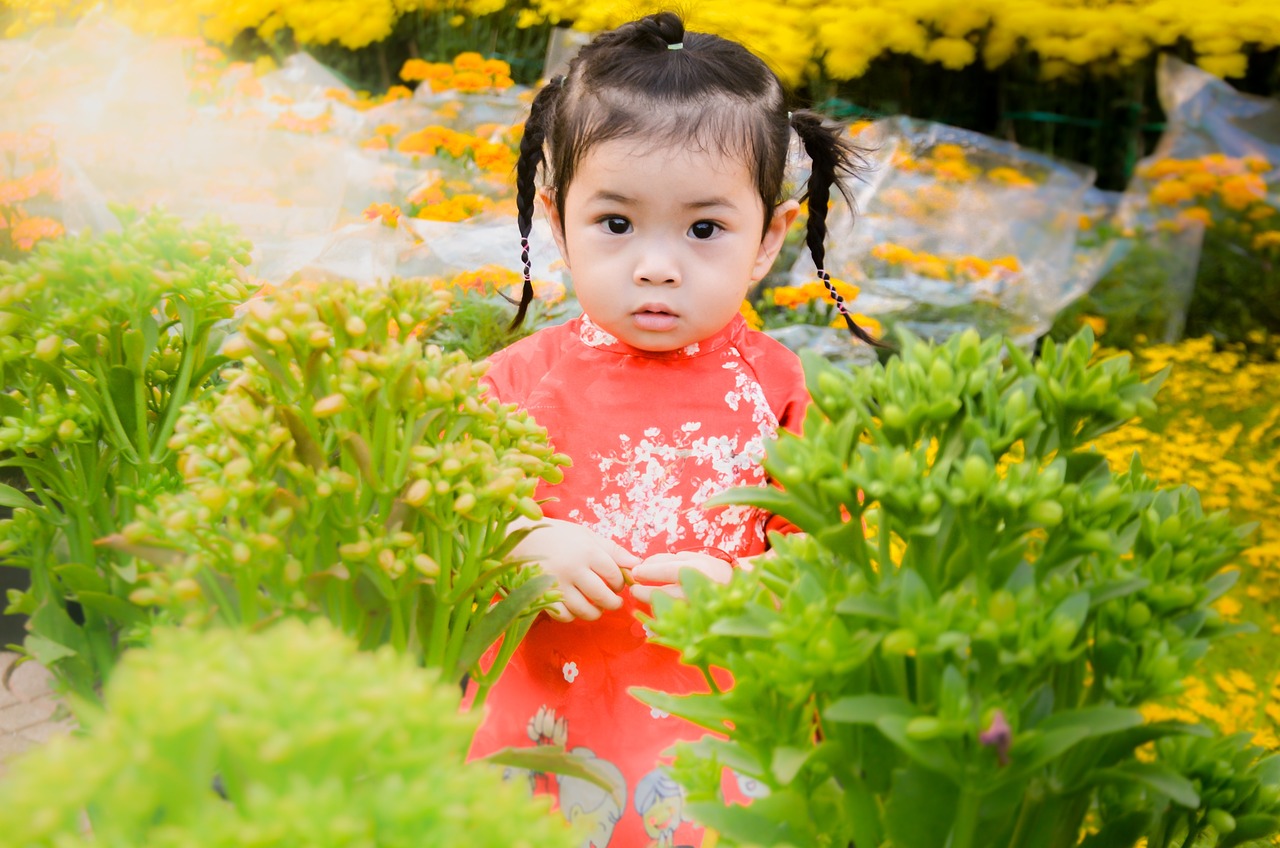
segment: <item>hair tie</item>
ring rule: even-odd
[[[679,42],[667,45],[668,50],[683,50],[684,46],[683,42]]]

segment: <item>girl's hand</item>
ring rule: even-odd
[[[558,519],[544,519],[538,522],[519,523],[513,526],[532,526],[533,530],[516,546],[512,556],[537,562],[544,572],[555,576],[562,599],[547,610],[548,614],[557,621],[568,622],[576,619],[597,620],[603,611],[618,609],[623,603],[619,593],[625,585],[622,569],[638,566],[641,562],[640,558],[582,525]]]
[[[695,551],[655,554],[631,570],[631,577],[635,582],[631,589],[634,599],[651,605],[654,592],[660,591],[677,598],[684,597],[679,583],[680,572],[686,569],[695,569],[721,584],[729,582],[733,572],[733,565],[719,557]]]

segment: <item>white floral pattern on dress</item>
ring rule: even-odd
[[[580,340],[589,347],[596,348],[612,346],[617,344],[617,339],[593,323],[584,312],[580,325]]]
[[[569,661],[562,666],[562,673],[565,680],[571,684],[575,681],[579,674],[579,670],[576,662]]]
[[[620,433],[615,450],[592,455],[600,473],[602,496],[585,498],[584,509],[571,510],[568,517],[632,550],[647,549],[656,538],[669,550],[697,545],[740,551],[750,539],[764,539],[764,515],[750,506],[729,506],[708,515],[701,507],[706,500],[732,487],[768,484],[761,463],[765,455],[764,442],[776,434],[779,424],[760,385],[736,357],[723,367],[733,370],[735,384],[724,400],[735,411],[744,406],[751,408],[751,419],[757,430],[742,443],[737,435],[700,435],[702,422],[684,422],[677,432],[665,434],[657,427],[645,428],[639,441]],[[681,493],[691,480],[699,481],[687,502]]]

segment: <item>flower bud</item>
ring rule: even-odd
[[[345,395],[339,394],[332,394],[316,402],[312,409],[312,413],[318,418],[328,418],[350,409],[350,405]]]

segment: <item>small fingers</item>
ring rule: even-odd
[[[620,608],[623,602],[619,594],[596,571],[586,571],[576,576],[573,587],[594,610],[612,610]],[[622,586],[622,580],[620,570],[617,575],[619,591]]]
[[[651,605],[653,596],[657,593],[662,593],[675,598],[684,598],[683,590],[678,584],[654,585],[642,585],[638,583],[632,587],[632,596],[639,602]]]

